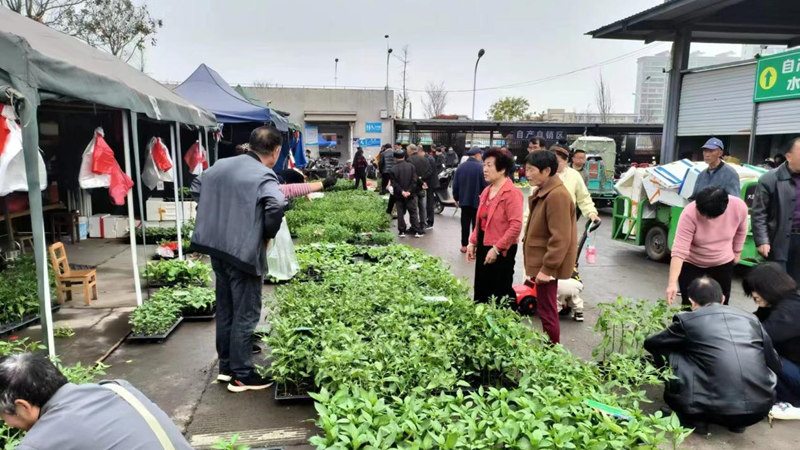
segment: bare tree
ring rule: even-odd
[[[648,107],[645,107],[641,109],[639,116],[639,120],[643,123],[649,123],[653,122],[655,118],[655,114],[654,110]]]
[[[258,80],[254,80],[252,83],[252,87],[257,88],[265,88],[277,86],[278,85],[267,80],[260,79]]]
[[[400,115],[401,118],[406,118],[406,113],[407,109],[410,109],[410,100],[407,88],[408,71],[409,57],[410,54],[408,45],[404,45],[401,51],[401,56],[393,54],[403,65],[403,68],[401,72],[402,80],[402,89],[400,93],[398,93],[396,105],[397,103],[399,105],[401,114]]]
[[[576,116],[576,121],[579,123],[588,123],[590,122],[590,118],[592,115],[592,109],[590,104],[587,104],[585,109],[583,111],[577,112],[577,110],[575,114]]]
[[[68,15],[74,12],[88,0],[0,0],[0,5],[6,7],[10,10],[55,29],[67,32]]]
[[[596,84],[595,101],[600,117],[602,123],[608,123],[613,109],[613,100],[611,94],[610,86],[605,81],[601,71],[600,73]]]
[[[433,82],[429,82],[426,91],[427,102],[425,98],[422,99],[423,107],[427,118],[432,118],[443,114],[448,102],[448,93],[445,89],[445,83],[443,80],[439,85]]]
[[[131,0],[92,0],[79,9],[65,12],[69,30],[74,35],[93,47],[102,49],[127,62],[131,60],[134,54],[147,46],[156,44],[155,34],[164,25],[160,19],[153,19],[150,15],[146,5],[138,6],[133,5]]]

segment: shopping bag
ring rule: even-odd
[[[268,275],[273,278],[280,281],[290,280],[299,270],[299,265],[296,258],[294,247],[288,225],[285,217],[284,217],[280,228],[275,238],[271,240],[267,250]]]
[[[107,187],[113,204],[118,205],[124,205],[126,195],[134,185],[131,178],[123,172],[116,160],[113,150],[109,147],[104,138],[103,128],[97,128],[91,141],[84,152],[79,177],[80,188],[87,189]]]
[[[16,115],[12,106],[4,105],[0,117],[0,196],[4,196],[13,192],[22,191],[28,191],[27,176],[25,167],[21,129],[16,121]],[[40,152],[38,158],[40,190],[47,189],[47,179],[46,168]]]
[[[160,138],[153,137],[148,144],[142,176],[142,181],[149,189],[153,190],[157,187],[159,182],[173,182],[173,177],[172,170],[173,164],[168,150]]]
[[[192,174],[197,176],[201,174],[203,170],[209,167],[205,149],[203,147],[198,139],[190,148],[184,157],[185,161],[189,167]]]

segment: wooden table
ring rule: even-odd
[[[5,198],[4,207],[4,215],[0,215],[0,222],[6,221],[6,228],[8,239],[9,249],[13,249],[14,245],[14,240],[13,219],[32,215],[30,210],[24,210],[9,214],[8,200]],[[42,211],[43,212],[58,210],[65,210],[66,206],[61,203],[52,204],[43,206]]]

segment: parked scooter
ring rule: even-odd
[[[458,208],[458,207],[452,193],[452,184],[456,168],[448,168],[439,173],[439,187],[434,190],[434,198],[435,202],[434,207],[434,212],[441,215],[446,207]]]

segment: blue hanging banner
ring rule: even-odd
[[[366,133],[381,133],[382,131],[382,123],[380,122],[366,122],[365,125],[365,129]]]
[[[363,148],[368,147],[380,147],[381,145],[381,139],[379,138],[362,138],[364,139],[359,139],[359,146]]]

